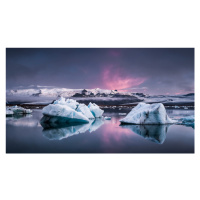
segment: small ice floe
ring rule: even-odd
[[[184,106],[184,109],[188,109],[188,107]]]
[[[161,103],[149,104],[143,103],[139,103],[136,107],[131,110],[126,117],[120,120],[121,123],[124,124],[172,124],[176,122],[176,121],[169,118],[166,112],[164,105]]]
[[[30,109],[26,109],[22,107],[15,105],[17,106],[7,107],[6,108],[6,114],[7,116],[9,112],[10,114],[13,113],[13,115],[22,114],[28,114],[32,113],[32,110]]]
[[[12,110],[6,109],[6,116],[12,116],[14,114]]]
[[[104,119],[107,120],[111,120],[111,117],[109,117],[105,116]]]
[[[30,109],[25,109],[24,112],[24,114],[28,114],[32,113],[32,110]]]
[[[189,116],[187,116],[179,119],[177,123],[177,124],[193,127],[194,128],[195,119],[193,115]]]
[[[177,109],[181,107],[175,105],[175,106],[173,107]]]
[[[126,115],[126,113],[119,113],[119,115]]]

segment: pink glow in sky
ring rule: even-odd
[[[119,68],[115,68],[111,65],[104,67],[102,78],[106,88],[114,90],[114,89],[121,90],[136,86],[138,86],[143,83],[146,79],[147,78],[139,77],[135,77],[132,75],[127,75],[122,77],[122,70]]]

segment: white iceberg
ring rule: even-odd
[[[90,102],[88,106],[88,107],[95,118],[103,117],[102,116],[102,115],[104,111],[99,108],[99,106],[94,103],[92,103]]]
[[[76,110],[78,112],[80,112],[84,115],[89,119],[94,119],[95,118],[88,107],[84,104],[79,104]]]
[[[123,124],[171,124],[177,122],[169,118],[166,112],[164,105],[160,103],[150,104],[143,103],[139,103],[136,107],[132,109],[130,113],[124,118],[119,121]]]
[[[76,124],[89,123],[91,119],[98,118],[96,117],[101,117],[104,111],[99,108],[98,105],[90,103],[88,107],[84,104],[80,104],[74,100],[73,99],[69,99],[65,100],[65,98],[61,97],[60,99],[56,100],[53,104],[49,104],[49,105],[43,108],[42,112],[44,116],[41,120],[41,124],[42,123],[44,127],[46,123],[46,128],[54,127],[69,124]]]
[[[75,110],[66,105],[58,104],[49,104],[48,106],[44,107],[42,111],[43,115],[50,117],[55,117],[57,118],[50,119],[46,119],[46,122],[51,121],[49,120],[54,121],[59,124],[62,123],[88,123],[89,121],[89,119],[80,112],[78,112]]]

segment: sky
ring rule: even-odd
[[[64,88],[79,89],[83,88],[88,89],[98,88],[107,89],[116,89],[120,91],[131,92],[141,92],[149,94],[184,94],[194,92],[194,48],[6,48],[6,89],[27,88],[38,85],[44,87],[59,87]]]

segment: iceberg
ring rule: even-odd
[[[99,108],[99,106],[94,103],[92,103],[90,102],[88,106],[88,107],[95,118],[103,117],[102,116],[102,114],[105,112]]]
[[[62,97],[47,106],[43,108],[42,112],[44,116],[41,120],[41,124],[46,124],[46,128],[54,127],[62,125],[71,124],[69,125],[76,124],[90,123],[90,120],[93,119],[93,120],[98,117],[101,117],[104,111],[100,109],[98,105],[90,103],[88,107],[84,104],[80,104],[74,100],[73,99],[69,99],[65,100],[66,99]]]
[[[122,128],[125,128],[129,129],[135,133],[145,138],[146,139],[156,143],[161,144],[165,141],[167,132],[170,125],[122,125],[121,124]]]
[[[89,119],[94,119],[95,118],[88,107],[84,104],[79,104],[76,110],[78,112],[80,112],[84,115]]]
[[[75,110],[71,108],[66,105],[58,104],[49,104],[48,106],[44,107],[42,111],[43,115],[44,115],[42,119],[42,123],[46,123],[50,125],[54,126],[54,124],[58,124],[73,123],[89,123],[89,119],[80,112],[78,112]]]
[[[166,112],[164,105],[161,103],[149,104],[143,103],[139,103],[136,107],[131,110],[126,117],[120,120],[121,124],[172,124],[176,122],[176,121],[169,118]]]

